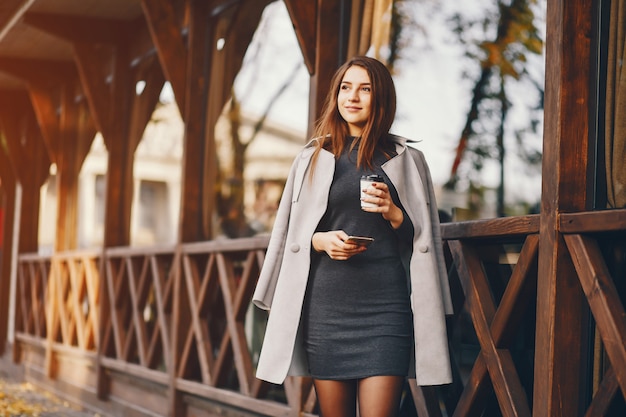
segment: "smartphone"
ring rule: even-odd
[[[360,236],[348,236],[350,237],[346,238],[344,242],[348,243],[355,244],[362,246],[367,246],[373,242],[375,238]]]

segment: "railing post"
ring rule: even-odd
[[[536,347],[535,352],[535,375],[533,405],[533,417],[561,416],[574,417],[582,415],[585,401],[586,350],[589,344],[586,325],[588,315],[583,293],[559,228],[559,214],[563,212],[578,212],[591,208],[593,201],[593,147],[589,122],[592,97],[590,89],[592,64],[591,47],[595,0],[582,0],[574,2],[563,0],[547,0],[547,13],[545,110],[541,215],[538,270]]]
[[[106,288],[106,260],[106,249],[104,246],[100,253],[100,260],[98,270],[98,289],[100,302],[98,308],[98,327],[97,332],[98,336],[96,342],[96,391],[97,397],[101,400],[106,400],[109,393],[109,381],[102,363],[102,359],[104,355],[104,347],[103,343],[104,337],[106,319],[110,313],[110,302]]]
[[[169,405],[168,415],[172,417],[185,416],[184,406],[181,395],[177,389],[178,370],[180,365],[180,359],[184,344],[186,335],[184,331],[188,327],[181,324],[187,323],[191,320],[188,302],[183,302],[187,299],[184,287],[184,281],[182,244],[177,244],[175,250],[175,254],[173,260],[173,265],[171,271],[174,275],[173,308],[172,321],[169,334],[170,346],[169,351],[170,353],[168,375],[169,373],[169,380],[168,395]]]

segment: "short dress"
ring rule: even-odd
[[[349,235],[371,236],[375,239],[366,251],[346,260],[333,260],[324,252],[318,253],[313,250],[312,259],[302,317],[303,339],[311,377],[318,379],[356,379],[380,375],[407,376],[413,344],[412,314],[410,306],[408,278],[400,258],[400,244],[411,244],[413,233],[413,227],[404,210],[404,223],[395,231],[380,213],[369,213],[361,210],[359,183],[361,175],[380,174],[389,186],[395,204],[401,208],[396,191],[380,167],[388,158],[381,150],[375,153],[375,168],[371,170],[356,168],[356,149],[344,151],[336,163],[334,177],[329,193],[328,208],[316,231],[344,230]]]

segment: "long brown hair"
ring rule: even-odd
[[[346,145],[345,139],[349,136],[349,130],[347,122],[340,115],[338,107],[338,95],[341,83],[347,70],[353,66],[359,66],[366,70],[370,79],[371,87],[371,94],[370,115],[361,135],[358,139],[359,145],[357,156],[357,166],[372,168],[372,164],[374,152],[377,147],[389,149],[391,140],[388,133],[394,120],[396,111],[396,93],[394,83],[389,70],[378,60],[364,56],[358,56],[351,59],[340,67],[335,73],[332,79],[330,88],[325,100],[321,116],[318,120],[315,127],[315,136],[318,141],[318,146],[313,156],[312,167],[314,168],[319,152],[323,148],[333,153],[337,159]]]

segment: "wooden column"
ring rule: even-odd
[[[120,246],[130,243],[130,212],[132,201],[133,186],[132,173],[134,152],[158,99],[164,80],[159,66],[150,65],[154,56],[145,51],[150,48],[142,35],[147,29],[143,21],[131,22],[59,15],[28,13],[24,18],[27,23],[73,44],[74,59],[83,91],[89,105],[89,114],[93,117],[95,129],[101,132],[109,152],[105,216],[105,246]],[[65,131],[83,137],[90,129],[79,125],[80,113],[74,113],[73,117],[69,112],[80,112],[80,108],[73,108],[68,104],[68,94],[62,103],[68,112],[58,121],[65,127]],[[135,84],[154,69],[157,75],[151,77],[142,94],[135,94]],[[142,65],[133,65],[137,57],[141,57]],[[73,163],[65,166],[74,170],[77,164]]]
[[[81,167],[89,151],[96,132],[93,120],[84,100],[77,100],[77,77],[74,70],[75,79],[63,82],[58,89],[47,88],[38,82],[32,82],[29,89],[31,98],[45,141],[57,168],[57,222],[55,242],[55,251],[62,251],[76,249],[78,245],[78,198],[79,190],[78,179]],[[53,97],[59,97],[58,101]]]
[[[209,82],[211,75],[214,21],[210,16],[210,2],[199,0],[192,0],[187,4],[188,10],[180,10],[180,3],[169,0],[142,0],[142,5],[152,38],[165,73],[170,81],[185,124],[183,148],[183,165],[179,241],[188,242],[207,240],[212,236],[212,214],[207,208],[214,196],[207,191],[213,191],[215,184],[209,172],[207,163],[213,156],[208,155],[206,117],[208,100]],[[182,35],[185,24],[189,28],[186,38]],[[188,16],[189,22],[182,21],[182,15]]]
[[[214,128],[225,104],[229,98],[233,82],[241,67],[246,50],[259,23],[263,10],[270,0],[225,4],[196,0],[190,0],[184,10],[179,6],[183,3],[170,0],[142,0],[143,11],[164,72],[171,84],[182,115],[185,122],[179,242],[183,243],[207,240],[214,237],[218,167]],[[185,334],[176,323],[186,323],[190,319],[189,303],[179,270],[176,277],[170,375],[173,382],[178,376],[179,358],[183,348]],[[183,411],[182,399],[172,383],[170,413],[177,415]],[[223,40],[221,50],[217,46],[218,38]]]
[[[302,2],[295,0],[285,0],[305,62],[311,76],[309,100],[309,120],[308,137],[312,135],[314,123],[319,116],[333,76],[338,67],[346,61],[348,51],[350,32],[349,28],[350,16],[352,9],[348,0],[318,0],[314,2]],[[359,7],[353,9],[359,11]]]
[[[22,187],[22,198],[21,202],[18,253],[38,252],[38,234],[40,199],[40,189],[48,176],[50,161],[37,124],[26,91],[4,92],[0,101],[0,106],[3,110],[2,130],[6,143],[6,147],[3,152],[2,171],[3,183],[6,188],[7,202],[5,217],[10,224],[5,231],[5,255],[2,268],[2,285],[8,285],[6,292],[2,291],[1,297],[6,296],[8,301],[11,274],[11,256],[13,249],[13,225],[15,221],[15,186],[19,182]],[[2,314],[0,311],[0,339],[2,350],[6,341],[7,321],[1,319]],[[8,317],[8,302],[2,304],[2,312],[5,308]]]
[[[9,110],[2,113],[7,116],[3,120],[4,131],[10,158],[12,159],[17,179],[23,188],[22,207],[20,215],[20,232],[19,253],[38,252],[38,233],[40,189],[47,179],[50,166],[50,160],[26,91],[2,94],[1,106]]]
[[[591,173],[593,162],[589,138],[590,96],[592,58],[590,54],[591,34],[594,0],[584,0],[573,2],[565,0],[548,0],[543,172],[539,259],[534,400],[533,415],[537,417],[550,416],[572,417],[581,415],[584,386],[582,375],[585,367],[584,351],[587,343],[585,328],[587,314],[582,291],[562,236],[559,230],[559,213],[582,211],[590,208],[593,198],[590,190],[594,182]]]
[[[134,182],[133,177],[134,153],[141,139],[143,131],[158,100],[164,81],[163,74],[154,59],[145,67],[146,73],[140,73],[131,69],[131,57],[127,46],[121,43],[116,44],[109,50],[110,55],[102,55],[99,46],[76,42],[74,46],[79,73],[99,129],[102,133],[109,153],[107,168],[106,184],[104,249],[117,246],[125,246],[130,244],[130,224]],[[99,361],[98,394],[101,398],[106,397],[108,389],[106,378]],[[107,297],[103,297],[100,313],[102,327],[103,319],[113,307]],[[109,329],[100,328],[99,357],[103,355],[104,341]],[[102,68],[111,68],[112,85],[107,85],[102,75]],[[135,94],[135,84],[145,76],[146,85],[141,95]],[[106,294],[106,275],[101,267],[101,294]]]
[[[15,175],[10,156],[6,152],[4,148],[0,146],[0,208],[4,210],[2,229],[2,245],[0,257],[0,356],[4,354],[8,337],[8,327],[10,298],[12,256],[13,252],[13,226],[15,219],[15,203],[17,179]],[[0,119],[0,133],[3,133],[3,131]]]

